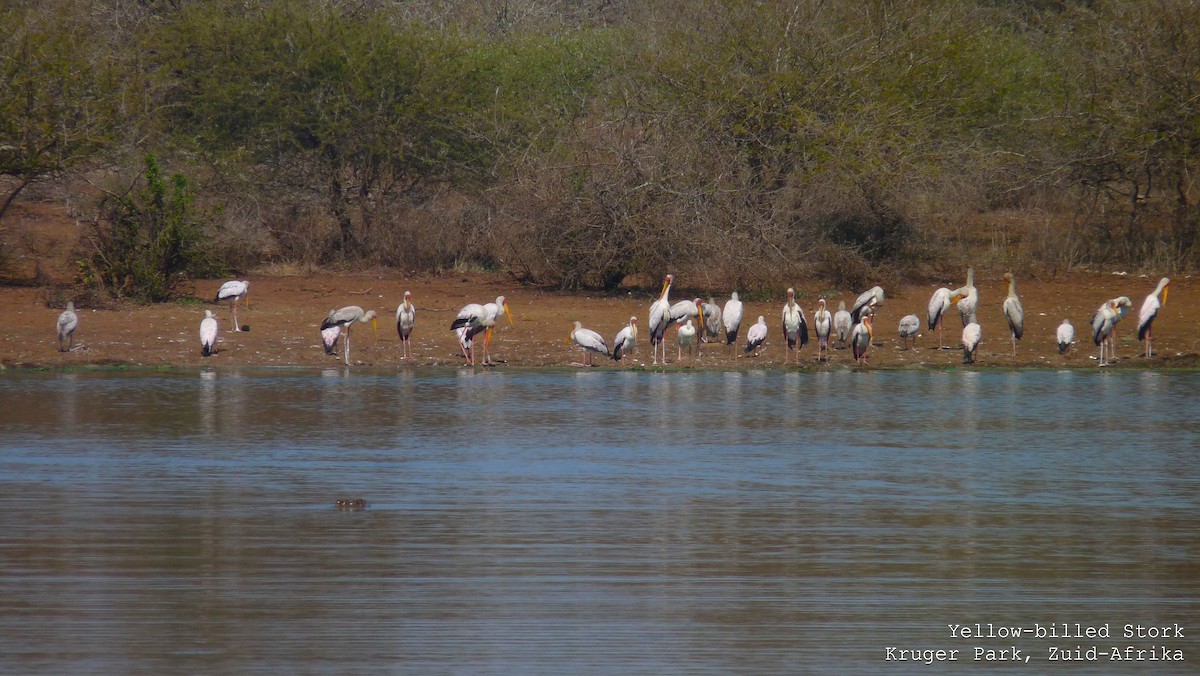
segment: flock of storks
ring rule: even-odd
[[[648,320],[653,364],[667,363],[665,338],[670,327],[676,327],[677,360],[682,360],[684,350],[700,352],[702,343],[724,341],[728,347],[737,343],[744,308],[735,291],[722,308],[713,301],[703,302],[698,298],[671,303],[668,296],[675,277],[667,273],[659,297],[650,306]],[[850,347],[856,362],[865,365],[874,335],[873,319],[877,308],[885,299],[883,287],[876,286],[859,295],[849,311],[842,301],[836,313],[830,313],[821,297],[812,316],[812,327],[818,342],[817,361],[827,360],[831,337]],[[968,269],[966,284],[960,288],[938,288],[930,299],[925,323],[931,331],[937,328],[939,349],[944,349],[943,326],[945,316],[953,306],[959,311],[964,326],[961,337],[964,363],[973,363],[982,333],[976,314],[978,298],[973,269]],[[499,296],[493,303],[464,305],[450,326],[457,337],[466,364],[475,365],[475,338],[484,333],[482,365],[494,365],[489,351],[493,328],[502,314],[515,325],[504,296]],[[611,348],[601,335],[576,321],[567,338],[586,353],[585,365],[592,366],[592,355],[597,354],[619,361],[635,347],[638,334],[637,317],[630,317],[628,325],[619,330]],[[350,327],[357,323],[370,324],[377,335],[377,312],[349,305],[330,312],[319,327],[326,354],[336,354],[338,340],[343,342],[345,364],[350,365]],[[1108,365],[1113,355],[1116,326],[1132,307],[1130,298],[1123,296],[1107,300],[1090,319],[1093,341],[1100,348],[1099,366]],[[784,362],[799,361],[799,348],[809,343],[809,322],[789,287],[781,317],[782,336],[787,347]],[[1138,339],[1144,341],[1146,357],[1152,356],[1152,323],[1166,300],[1170,280],[1164,277],[1145,299],[1138,315]],[[1002,308],[1011,336],[1014,356],[1024,330],[1024,314],[1012,273],[1005,273],[1008,290]],[[417,315],[407,290],[394,316],[406,359],[410,354],[410,337]],[[230,301],[235,332],[243,330],[237,319],[237,304],[245,298],[248,307],[249,281],[228,281],[220,287],[214,302]],[[56,323],[60,351],[73,349],[73,335],[79,321],[71,301]],[[207,309],[199,330],[202,356],[212,355],[219,331],[213,311]],[[747,330],[744,354],[759,355],[769,332],[763,315]],[[916,340],[922,320],[912,313],[899,320],[899,335],[902,341]],[[1069,318],[1056,329],[1059,352],[1066,353],[1075,341],[1075,330]]]

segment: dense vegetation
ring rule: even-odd
[[[0,224],[9,205],[31,184],[84,175],[109,193],[136,189],[147,153],[191,178],[195,197],[207,208],[205,254],[188,260],[243,269],[269,260],[318,265],[389,265],[412,269],[486,268],[565,287],[613,288],[632,273],[654,276],[669,268],[702,285],[733,284],[750,290],[813,274],[845,286],[975,264],[1034,269],[1114,262],[1178,271],[1200,263],[1200,2],[1184,0],[929,0],[852,2],[428,0],[283,0],[262,2],[163,0],[27,0],[0,8]]]

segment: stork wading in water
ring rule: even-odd
[[[726,337],[726,346],[732,346],[736,343],[743,316],[743,306],[736,291],[731,293],[731,297],[725,304],[722,315],[722,322]]]
[[[500,315],[506,316],[511,326],[516,326],[504,296],[497,296],[495,303],[477,304],[468,304],[461,309],[451,325],[451,330],[457,330],[464,327],[468,329],[468,337],[472,346],[470,350],[463,346],[463,355],[468,364],[475,365],[475,357],[473,347],[475,336],[482,332],[484,336],[484,358],[483,365],[489,366],[494,364],[490,355],[490,342],[493,329]],[[464,342],[460,340],[460,348]]]
[[[883,288],[879,286],[875,286],[859,295],[854,304],[850,312],[852,322],[859,322],[864,314],[874,314],[876,307],[883,304],[885,299],[885,294]]]
[[[1056,331],[1056,338],[1059,352],[1062,356],[1066,354],[1076,339],[1075,329],[1069,318],[1063,320]]]
[[[953,298],[957,299],[957,305],[964,327],[970,323],[977,323],[976,312],[978,304],[978,291],[974,284],[974,272],[973,267],[969,267],[967,274],[967,281],[966,285],[953,292]]]
[[[592,361],[592,354],[601,354],[607,357],[611,356],[609,349],[603,338],[597,332],[582,327],[581,321],[574,321],[574,327],[570,332],[564,346],[573,341],[578,346],[583,349],[585,356],[584,366],[590,367],[594,365]]]
[[[350,345],[351,325],[358,323],[369,323],[377,339],[377,314],[375,310],[364,311],[360,306],[347,306],[330,313],[322,323],[321,328],[322,332],[337,325],[344,336],[344,363],[350,366]]]
[[[846,305],[844,301],[839,301],[839,308],[833,317],[833,323],[834,331],[837,336],[838,340],[844,347],[849,339],[854,326],[854,321],[850,312],[846,309]]]
[[[979,324],[975,322],[971,322],[963,329],[962,338],[963,351],[964,355],[963,360],[963,364],[975,364],[976,352],[981,339],[981,328]]]
[[[748,355],[753,352],[756,357],[760,354],[763,346],[767,337],[768,329],[764,316],[759,316],[757,322],[748,329],[747,336],[747,342],[744,349],[744,353]]]
[[[78,325],[78,317],[76,313],[73,301],[69,301],[63,312],[59,314],[56,323],[56,333],[59,340],[59,352],[68,352],[74,350],[73,341],[73,335]]]
[[[667,274],[664,278],[663,285],[658,299],[652,303],[650,307],[647,325],[650,332],[650,342],[652,347],[653,361],[654,366],[658,364],[659,347],[661,346],[664,365],[666,361],[666,349],[663,340],[666,330],[671,325],[669,294],[670,288],[673,282],[673,275]]]
[[[1012,337],[1013,356],[1016,356],[1017,341],[1022,338],[1024,326],[1024,311],[1015,288],[1015,279],[1011,272],[1005,272],[1004,277],[1008,286],[1007,296],[1003,304],[1002,309]]]
[[[818,340],[818,361],[828,361],[829,341],[832,329],[832,316],[826,308],[826,302],[824,298],[820,298],[817,303],[817,307],[814,311],[813,316],[813,321],[814,331]]]
[[[951,298],[955,292],[948,288],[942,287],[935,291],[928,304],[927,317],[927,326],[930,331],[937,329],[939,342],[938,349],[945,349],[943,334],[945,314],[952,305]]]
[[[807,344],[808,340],[807,324],[802,310],[795,300],[795,293],[793,288],[787,288],[786,299],[782,312],[782,327],[786,345],[785,364],[790,362],[792,351]],[[800,356],[796,354],[797,364]]]
[[[199,335],[201,343],[201,352],[202,356],[207,357],[213,354],[218,335],[218,322],[211,310],[205,310],[205,318],[200,322]]]
[[[868,357],[867,354],[873,340],[872,315],[868,313],[863,315],[860,321],[856,324],[851,332],[850,341],[852,349],[852,353],[855,360],[859,365],[866,365]]]
[[[900,321],[898,327],[899,336],[904,346],[913,349],[918,335],[921,323],[920,318],[914,314],[903,316]],[[908,345],[910,338],[912,345]]]
[[[1165,304],[1170,280],[1164,277],[1158,283],[1154,291],[1146,297],[1139,312],[1138,331],[1138,339],[1145,342],[1145,355],[1148,359],[1153,356],[1152,343],[1152,325],[1161,307]],[[1161,300],[1158,298],[1161,293]]]
[[[232,301],[232,318],[234,325],[234,331],[242,331],[242,327],[239,323],[237,316],[237,305],[240,300],[245,299],[247,309],[249,308],[248,293],[249,281],[235,281],[226,281],[219,289],[216,295],[214,302],[219,303],[223,301]]]
[[[631,316],[628,325],[620,330],[615,338],[611,356],[614,361],[619,361],[627,354],[633,351],[636,347],[637,331],[637,320],[635,316]]]
[[[415,324],[415,307],[411,301],[411,292],[406,290],[404,293],[402,303],[397,307],[396,314],[396,323],[397,331],[402,343],[403,351],[403,358],[407,359],[411,356],[410,347],[410,337]]]

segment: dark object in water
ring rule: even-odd
[[[359,498],[357,499],[340,499],[336,500],[335,505],[339,510],[348,510],[357,511],[362,510],[366,507],[366,503],[364,499]]]

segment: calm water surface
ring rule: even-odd
[[[0,671],[26,673],[856,673],[963,672],[1014,667],[973,661],[974,648],[1019,648],[1038,673],[1192,673],[1200,659],[1200,419],[1196,416],[1200,374],[1171,372],[766,372],[370,371],[337,370],[15,373],[0,375]],[[1010,626],[1108,626],[1111,639],[955,638],[946,624]],[[1047,661],[1050,647],[1180,649],[1188,662],[1056,664]],[[935,666],[887,660],[887,648],[959,650],[958,661]],[[1125,639],[1126,624],[1184,626],[1183,638]],[[364,511],[336,510],[338,498],[364,498]]]

